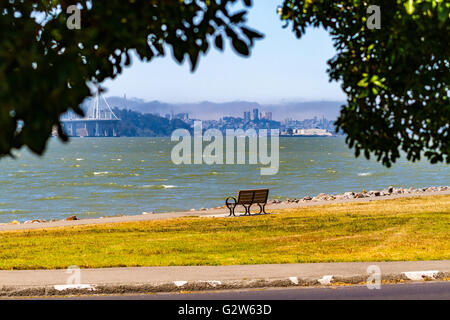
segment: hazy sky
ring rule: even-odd
[[[123,96],[124,92],[129,97],[137,97],[146,100],[159,100],[167,102],[197,102],[207,100],[217,102],[247,100],[262,103],[274,103],[295,100],[344,100],[345,97],[338,83],[328,83],[327,66],[326,61],[335,55],[329,35],[322,29],[308,29],[306,35],[300,40],[296,39],[290,28],[282,29],[282,23],[276,15],[276,8],[283,0],[256,0],[250,12],[248,25],[264,33],[266,38],[257,42],[249,59],[236,55],[228,42],[224,54],[213,48],[202,58],[195,73],[191,73],[189,64],[185,61],[183,65],[177,64],[170,54],[163,58],[158,58],[149,63],[143,63],[134,57],[132,66],[124,70],[123,74],[113,81],[108,81],[103,84],[108,88],[107,96]]]

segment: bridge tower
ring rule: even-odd
[[[62,119],[63,126],[69,136],[104,137],[109,137],[118,136],[117,131],[117,125],[120,120],[113,111],[106,99],[100,93],[98,90],[88,109],[84,118],[82,118],[72,113],[70,113],[63,118]],[[104,105],[100,104],[100,99],[103,99]]]

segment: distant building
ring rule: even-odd
[[[272,112],[265,112],[265,117],[264,115],[265,120],[273,121],[272,120]]]
[[[256,121],[259,120],[259,110],[260,109],[257,108],[253,109],[253,116],[252,120]]]
[[[287,119],[284,119],[282,123],[287,126],[292,125],[294,123],[294,119],[290,118],[285,118]]]
[[[322,129],[314,128],[316,129],[293,129],[292,134],[295,136],[332,136],[332,134],[326,130]]]
[[[250,121],[251,119],[251,115],[250,111],[245,111],[244,114],[244,121]]]

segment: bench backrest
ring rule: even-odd
[[[269,192],[269,189],[255,189],[253,190],[239,190],[238,195],[237,204],[246,204],[259,203],[263,204],[267,203],[268,196]]]

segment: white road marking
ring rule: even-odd
[[[188,283],[186,282],[188,281],[174,281],[173,283],[178,287],[180,287]]]
[[[216,285],[221,285],[222,283],[221,281],[211,280],[212,281],[207,281],[208,284],[214,287],[218,286]]]
[[[69,290],[70,289],[85,290],[96,291],[95,286],[88,284],[71,284],[69,285],[54,285],[54,289],[58,290],[59,291]]]
[[[402,272],[408,279],[417,281],[422,280],[424,280],[424,278],[430,278],[434,279],[437,275],[440,272],[436,270],[431,270],[433,271],[420,271],[406,272]]]
[[[324,276],[320,279],[318,279],[318,282],[323,285],[327,285],[330,284],[333,277],[333,275],[326,275]]]
[[[293,284],[298,285],[299,282],[297,277],[289,277],[289,279]]]

